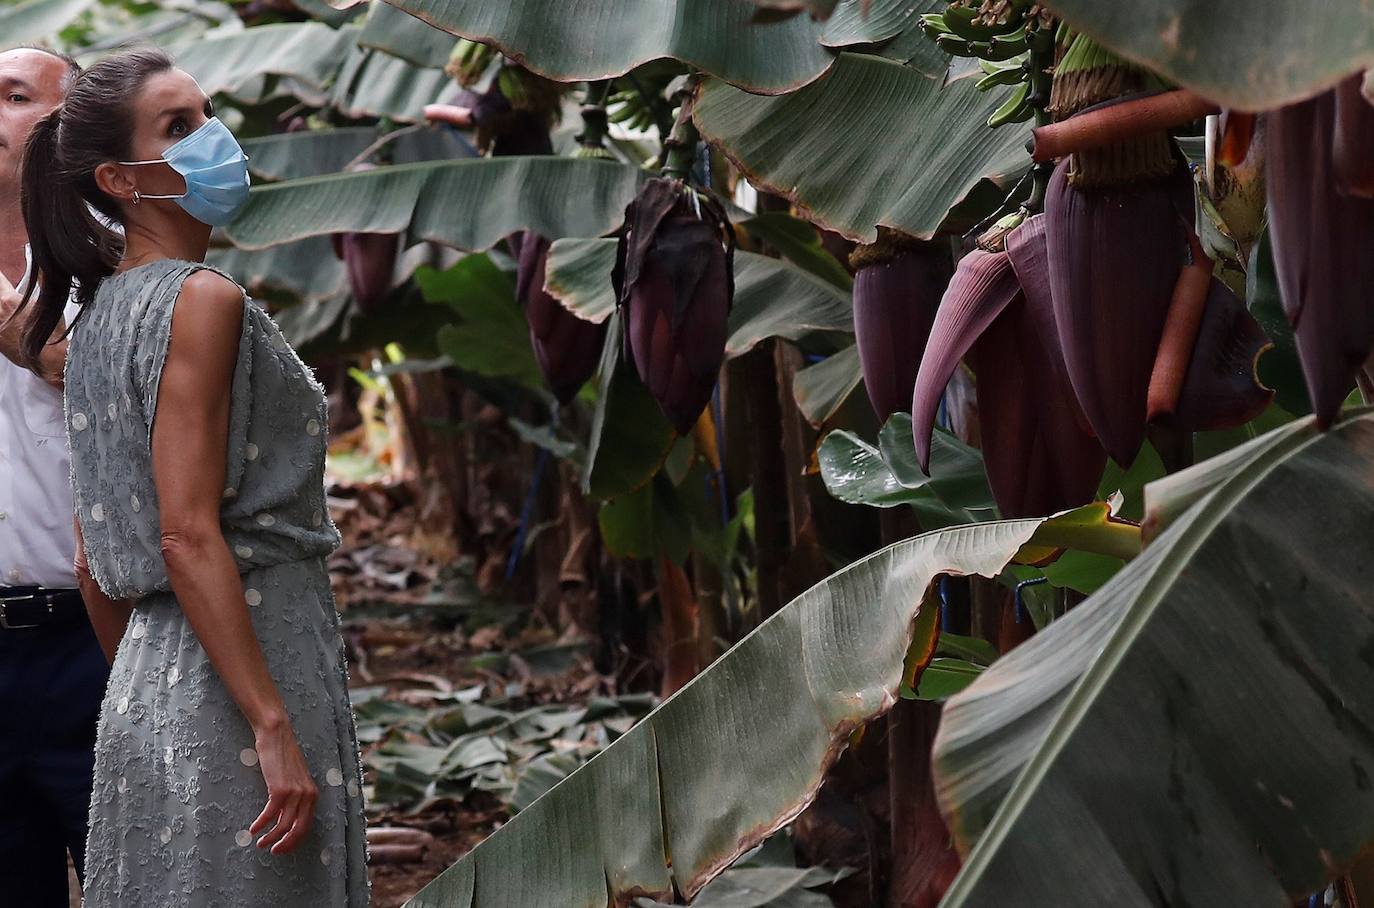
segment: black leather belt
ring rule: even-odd
[[[19,630],[63,623],[87,616],[79,590],[68,588],[46,588],[35,586],[0,587],[0,630]]]

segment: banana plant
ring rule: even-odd
[[[1335,879],[1374,838],[1374,743],[1366,731],[1374,721],[1374,667],[1367,654],[1371,618],[1367,592],[1374,547],[1368,516],[1374,512],[1374,413],[1364,409],[1322,434],[1309,416],[1147,488],[1146,549],[1093,597],[999,661],[948,704],[934,748],[938,796],[965,861],[942,906],[1090,904],[1232,904],[1280,906]]]
[[[1079,541],[1116,550],[1139,544],[1135,529],[1103,520],[1104,509],[1055,518],[983,523],[932,532],[892,545],[840,571],[783,608],[613,744],[532,804],[413,898],[409,908],[483,908],[505,906],[574,908],[626,904],[636,897],[671,899],[676,892],[691,898],[744,853],[790,822],[815,796],[827,770],[862,724],[887,710],[933,654],[939,632],[930,591],[938,574],[997,575],[1017,556],[1037,560],[1052,556],[1065,529],[1087,523]]]

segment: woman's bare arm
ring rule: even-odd
[[[99,587],[89,569],[79,522],[74,519],[76,546],[74,570],[78,587],[97,638],[108,662],[113,663],[119,643],[127,627],[132,611],[131,603],[124,599],[116,600],[106,595]]]
[[[152,435],[153,470],[159,505],[162,550],[173,590],[191,626],[228,691],[254,730],[261,769],[269,789],[269,802],[249,831],[269,830],[257,843],[279,854],[293,850],[309,831],[317,793],[251,623],[241,580],[219,522],[225,476],[231,386],[242,327],[244,302],[237,286],[211,271],[199,271],[184,282],[174,313],[169,347],[161,377]]]

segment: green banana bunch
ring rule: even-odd
[[[495,49],[487,45],[466,39],[458,39],[452,51],[444,71],[464,87],[470,87],[480,80],[497,56]]]
[[[1015,39],[1022,29],[1028,10],[1034,5],[1028,0],[974,0],[968,3],[958,0],[942,13],[921,15],[921,27],[933,41],[950,45],[949,52],[967,56],[980,56],[980,53],[962,53],[950,48],[963,46],[962,42],[967,42],[975,51],[1000,39]]]
[[[1019,84],[1011,93],[1003,104],[989,117],[988,122],[989,127],[996,128],[1006,124],[1023,122],[1031,118],[1034,113],[1034,108],[1030,101],[1030,83],[1028,79]]]

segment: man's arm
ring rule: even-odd
[[[21,351],[21,341],[24,319],[17,316],[22,294],[13,287],[5,276],[0,273],[0,355],[22,367],[28,368]],[[64,323],[60,321],[53,336],[61,339],[46,346],[40,357],[41,371],[36,372],[43,380],[59,390],[63,389],[63,378],[67,341],[62,336],[65,330]]]

